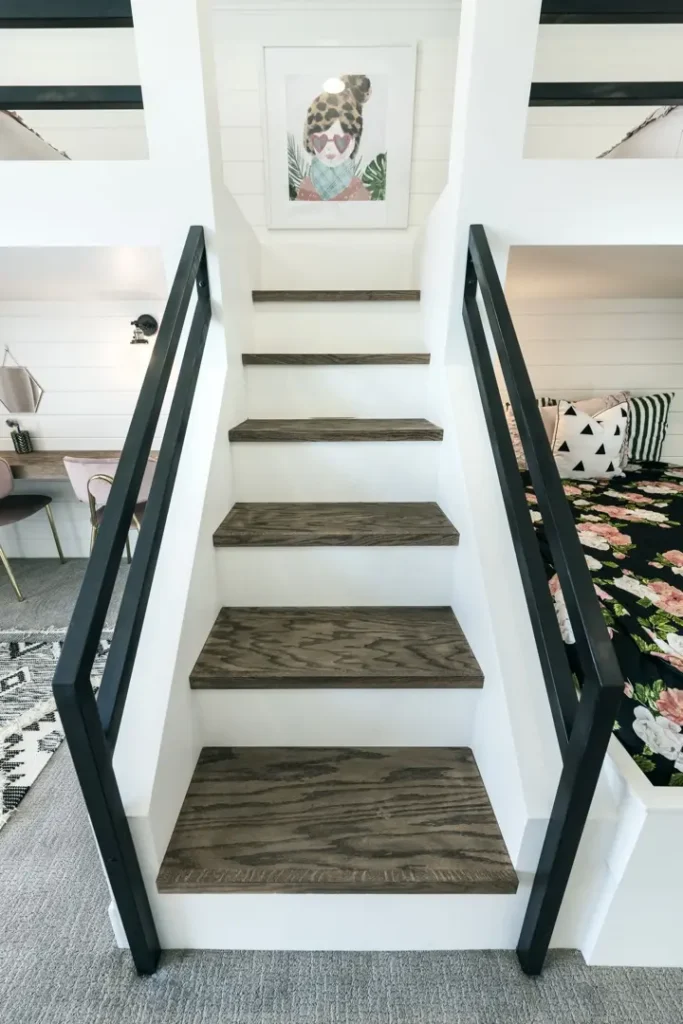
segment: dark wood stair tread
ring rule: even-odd
[[[377,441],[440,441],[443,436],[443,429],[425,419],[310,418],[306,419],[248,419],[229,430],[229,440],[236,442],[300,442],[353,441],[366,442]]]
[[[214,546],[349,546],[353,545],[426,546],[452,546],[458,543],[459,533],[437,504],[433,502],[279,503],[239,503],[235,504],[214,534]]]
[[[311,353],[273,353],[243,353],[242,358],[243,365],[248,366],[296,365],[307,366],[344,365],[420,365],[429,364],[431,355],[427,352],[401,353],[378,352],[374,353]]]
[[[515,893],[518,882],[471,751],[465,748],[249,748],[205,748],[201,754],[157,879],[158,891],[173,893]]]
[[[193,688],[300,688],[304,687],[431,688],[481,688],[484,677],[469,645],[450,607],[341,608],[222,608],[189,679]]]
[[[406,301],[417,302],[420,298],[420,290],[256,290],[251,293],[254,303],[275,302],[328,302],[361,301],[365,302],[380,301]]]

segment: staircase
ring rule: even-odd
[[[434,501],[441,430],[431,419],[428,354],[421,350],[418,293],[255,293],[255,350],[244,355],[249,416],[230,431],[237,500],[213,535],[223,606],[191,674],[192,702],[204,746],[158,875],[156,907],[163,945],[257,948],[424,948],[500,946],[514,943],[518,882],[471,751],[471,735],[483,675],[450,606],[459,532]],[[363,894],[413,900],[429,895],[476,903],[357,904]],[[248,895],[268,903],[224,903]],[[306,903],[284,904],[282,896],[305,898]],[[352,897],[350,904],[324,902]]]

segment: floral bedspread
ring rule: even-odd
[[[615,727],[615,733],[653,784],[683,786],[683,468],[644,462],[620,478],[588,482],[564,481],[564,485],[600,603],[625,678],[625,694]],[[545,561],[563,638],[568,645],[574,642],[561,589],[550,560],[542,522],[532,487],[526,486],[527,498]]]

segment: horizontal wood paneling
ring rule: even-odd
[[[576,398],[622,390],[640,394],[674,390],[676,394],[672,406],[669,430],[663,453],[665,460],[683,464],[683,300],[599,300],[566,302],[512,303],[512,314],[536,393],[555,397]]]
[[[45,391],[37,414],[17,416],[21,425],[30,431],[38,448],[62,448],[91,449],[120,447],[125,438],[153,346],[130,346],[131,320],[143,310],[138,300],[116,303],[0,303],[0,345],[8,345],[16,360],[30,369]],[[0,419],[0,448],[12,448],[5,416]],[[144,311],[160,317],[164,307],[158,301],[144,300]],[[164,405],[158,434],[163,431],[170,397]]]

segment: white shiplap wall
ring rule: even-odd
[[[95,302],[0,302],[0,350],[7,345],[18,362],[28,367],[45,391],[38,412],[31,415],[16,415],[23,427],[30,431],[38,448],[119,449],[125,437],[153,345],[130,345],[132,330],[129,322],[142,312],[149,312],[160,318],[164,305],[157,300],[138,300]],[[4,408],[0,427],[0,449],[12,448]]]
[[[36,449],[121,450],[153,345],[130,346],[130,320],[144,310],[160,318],[164,305],[158,300],[136,299],[124,301],[90,302],[0,302],[0,349],[7,345],[18,361],[29,368],[45,391],[37,414],[3,414],[0,423],[0,452],[12,449],[6,418],[15,418],[31,433]],[[88,552],[89,531],[87,508],[77,502],[66,480],[18,481],[16,490],[51,494],[55,519],[66,557],[85,557]],[[14,527],[3,528],[2,545],[9,557],[55,557],[54,546],[45,515],[39,514]],[[162,412],[153,447],[158,448],[167,417],[168,400]]]
[[[665,460],[683,464],[683,299],[546,300],[511,302],[511,310],[535,391],[539,395],[574,398],[626,390],[636,395],[664,391],[675,391],[663,455]]]

